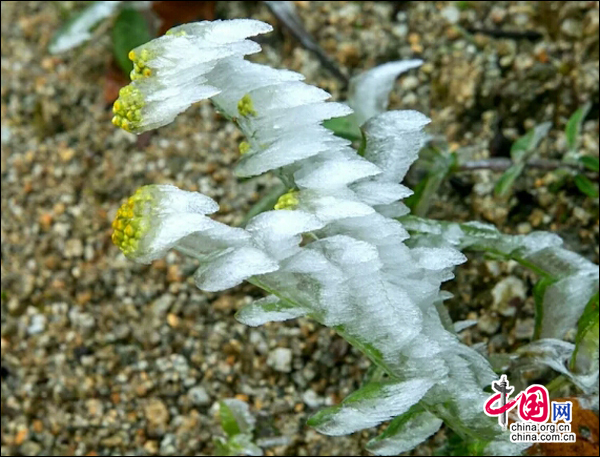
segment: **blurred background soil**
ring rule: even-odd
[[[330,330],[304,319],[252,328],[237,323],[232,315],[242,306],[263,293],[247,284],[220,295],[198,291],[191,278],[196,263],[174,252],[146,267],[127,260],[110,241],[110,224],[122,200],[143,184],[168,183],[209,195],[221,205],[217,220],[238,225],[250,207],[276,182],[271,175],[239,182],[232,173],[242,135],[206,103],[195,105],[169,125],[139,139],[111,125],[111,61],[110,28],[100,26],[89,44],[54,57],[47,52],[48,41],[63,22],[58,3],[71,10],[82,6],[77,2],[2,2],[1,165],[1,389],[2,455],[167,455],[212,454],[212,437],[222,434],[213,407],[220,398],[235,397],[248,402],[258,419],[258,437],[286,435],[290,444],[267,449],[268,455],[365,455],[364,444],[377,430],[369,430],[346,437],[326,438],[305,425],[306,419],[322,405],[334,404],[358,387],[369,362]],[[420,57],[426,64],[402,76],[393,91],[390,108],[417,109],[433,118],[432,132],[445,136],[453,148],[470,150],[474,158],[507,157],[511,141],[538,123],[552,121],[554,126],[540,151],[542,157],[559,160],[567,150],[563,130],[570,115],[587,101],[593,103],[581,137],[582,153],[598,156],[598,2],[295,2],[304,26],[348,76],[391,60]],[[598,263],[598,202],[569,185],[553,189],[557,173],[529,168],[517,183],[510,199],[498,200],[492,194],[499,174],[485,169],[456,175],[440,189],[428,216],[453,220],[478,220],[495,224],[506,234],[545,230],[560,234],[568,247]],[[456,297],[447,303],[453,319],[477,319],[479,324],[461,334],[466,343],[486,342],[491,352],[510,351],[533,335],[533,276],[516,265],[473,256],[447,287]],[[274,24],[274,32],[260,40],[265,51],[253,60],[302,72],[309,82],[330,91],[336,100],[345,98],[344,86],[289,34],[261,2],[219,2],[212,12],[216,18],[252,17]],[[414,453],[428,456],[446,442],[449,434],[444,428]]]

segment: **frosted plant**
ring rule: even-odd
[[[260,51],[258,44],[245,38],[270,31],[270,25],[250,19],[187,24],[170,30],[168,34],[130,51],[134,67],[131,84],[123,89],[114,105],[113,123],[135,134],[167,124],[191,104],[207,98],[247,136],[239,146],[241,157],[236,169],[238,176],[249,177],[273,170],[290,190],[279,199],[274,209],[253,217],[244,228],[231,228],[206,216],[218,210],[217,204],[208,197],[169,186],[150,185],[139,190],[120,209],[115,220],[113,240],[129,258],[148,263],[173,248],[200,261],[194,277],[199,288],[210,291],[224,290],[247,280],[270,294],[238,311],[237,320],[252,326],[306,315],[334,329],[373,361],[376,376],[338,405],[322,410],[308,422],[325,435],[347,434],[392,420],[386,431],[367,445],[374,454],[389,455],[409,450],[436,432],[444,421],[461,436],[486,444],[488,453],[517,453],[524,445],[511,445],[493,420],[483,414],[482,405],[487,396],[483,390],[496,376],[487,360],[478,351],[461,344],[442,312],[448,294],[439,290],[442,282],[453,278],[452,269],[466,259],[447,239],[409,248],[409,233],[397,218],[408,214],[401,200],[412,193],[400,183],[425,140],[423,129],[430,120],[416,111],[384,111],[386,103],[381,96],[360,115],[380,114],[360,121],[367,142],[362,157],[345,141],[321,125],[324,120],[352,114],[351,107],[326,101],[329,93],[303,83],[300,74],[244,61],[244,56]],[[388,88],[397,73],[420,63],[411,62],[378,71]]]

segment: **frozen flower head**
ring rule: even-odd
[[[180,240],[193,233],[208,227],[215,222],[205,216],[218,210],[218,205],[210,198],[198,193],[183,191],[174,186],[166,185],[149,185],[141,188],[120,207],[112,224],[114,231],[112,235],[112,242],[119,247],[126,256],[140,262],[147,263],[164,255],[167,250],[175,246]]]
[[[170,185],[149,185],[141,188],[120,207],[112,224],[114,231],[111,239],[127,257],[141,263],[148,263],[164,256],[169,249],[176,249],[195,258],[200,261],[200,267],[195,275],[197,286],[205,290],[216,291],[233,287],[252,276],[274,271],[279,268],[278,263],[254,242],[250,233],[240,228],[233,228],[213,220],[205,215],[218,211],[218,205],[211,199],[199,193],[184,191]]]
[[[186,24],[170,29],[165,35],[132,50],[129,54],[129,58],[133,63],[133,69],[130,75],[132,83],[120,91],[118,100],[113,105],[113,124],[133,133],[138,133],[165,125],[173,121],[174,117],[196,102],[218,95],[222,89],[211,84],[212,76],[218,69],[218,65],[228,60],[240,60],[246,55],[260,51],[260,45],[245,38],[273,30],[271,26],[256,20],[239,19],[231,21],[202,22]]]

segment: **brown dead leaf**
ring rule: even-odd
[[[159,36],[164,34],[168,30],[173,27],[182,24],[198,20],[215,20],[215,11],[216,1],[154,1],[152,4],[153,11],[159,16],[162,21],[159,31]]]
[[[527,450],[527,454],[534,456],[599,456],[599,417],[592,411],[581,408],[579,401],[575,398],[557,398],[552,401],[570,401],[573,403],[571,427],[571,432],[576,434],[576,441],[573,443],[537,443]]]

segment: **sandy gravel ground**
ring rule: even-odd
[[[304,319],[251,329],[234,321],[235,310],[263,293],[248,285],[220,295],[197,291],[191,280],[195,262],[174,253],[147,267],[128,262],[110,242],[110,224],[121,201],[145,183],[168,183],[207,194],[222,204],[217,219],[237,225],[251,205],[276,182],[270,176],[239,182],[232,173],[241,134],[207,104],[198,104],[142,142],[110,125],[111,111],[103,96],[107,63],[110,59],[110,36],[106,31],[86,46],[55,57],[47,54],[48,41],[61,22],[55,2],[2,2],[1,169],[2,299],[1,303],[2,455],[212,455],[212,437],[221,434],[213,405],[221,398],[235,397],[248,401],[259,422],[258,437],[285,435],[290,444],[267,449],[268,455],[366,455],[362,448],[375,429],[340,438],[325,438],[306,426],[304,421],[322,405],[333,404],[358,387],[369,362],[329,330]],[[295,2],[306,27],[348,75],[393,59],[421,57],[427,64],[401,78],[392,95],[392,107],[416,108],[433,117],[433,131],[446,136],[454,148],[465,147],[478,159],[494,154],[500,118],[504,135],[511,140],[536,123],[550,120],[555,124],[541,155],[558,160],[566,150],[563,131],[566,120],[585,101],[595,103],[581,142],[585,153],[598,155],[598,2],[574,2]],[[551,192],[556,174],[531,169],[519,180],[514,196],[507,201],[496,201],[491,190],[499,175],[488,171],[464,173],[443,186],[429,213],[432,217],[493,222],[506,232],[553,231],[565,237],[568,246],[598,263],[598,203],[569,188]],[[448,304],[454,319],[479,318],[479,325],[463,334],[467,343],[486,341],[491,351],[506,351],[530,338],[533,326],[532,276],[518,267],[475,257],[457,272],[457,280],[447,287],[457,295]],[[252,17],[272,22],[277,30],[262,42],[266,51],[256,60],[305,73],[308,80],[343,98],[342,85],[280,27],[262,3],[227,2],[216,9],[220,18]],[[448,439],[444,428],[415,452],[430,455]],[[499,37],[476,32],[483,29],[535,32],[530,38]],[[498,286],[508,291],[495,303],[491,291]]]

